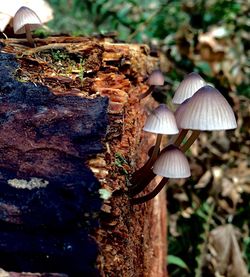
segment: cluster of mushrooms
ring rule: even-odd
[[[155,145],[149,150],[149,158],[143,167],[134,172],[130,180],[129,195],[130,195],[132,204],[139,204],[148,201],[157,195],[162,189],[170,178],[186,178],[191,175],[188,161],[184,153],[186,152],[198,137],[201,131],[209,131],[235,129],[237,125],[233,110],[224,97],[217,89],[212,86],[207,84],[199,74],[194,72],[187,75],[180,84],[175,93],[172,102],[178,106],[174,113],[168,108],[166,104],[160,104],[148,117],[145,123],[143,130],[157,135]],[[140,99],[145,97],[152,91],[152,87],[164,84],[164,77],[159,70],[154,70],[147,81],[150,86],[149,92],[143,93]],[[160,183],[149,193],[140,197],[134,197],[138,194],[143,191],[156,175],[163,177]],[[173,135],[168,144],[165,148],[161,149],[161,142],[163,135]]]
[[[148,116],[143,130],[157,135],[155,144],[149,152],[149,158],[143,167],[137,170],[132,176],[130,180],[129,194],[133,204],[139,204],[147,201],[153,198],[160,192],[167,182],[169,178],[186,178],[191,175],[188,161],[184,153],[186,152],[198,137],[201,131],[225,130],[237,128],[236,120],[232,109],[225,98],[217,89],[212,86],[208,85],[200,75],[196,73],[190,73],[180,84],[176,91],[173,99],[173,103],[179,105],[174,114],[165,104],[161,104]],[[29,8],[22,6],[16,13],[13,19],[13,28],[15,34],[25,34],[30,45],[34,47],[34,42],[32,38],[31,31],[41,26],[41,21],[35,12]],[[139,96],[139,99],[143,99],[151,93],[155,86],[162,86],[164,83],[164,77],[160,70],[154,70],[148,78],[149,89],[143,94]],[[143,191],[156,175],[163,177],[160,183],[149,193],[140,197],[134,197]],[[164,148],[160,150],[162,135],[173,135],[169,144]]]

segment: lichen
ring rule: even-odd
[[[111,198],[112,194],[112,192],[106,189],[99,189],[100,198],[104,199],[105,200],[109,200],[107,199]]]
[[[22,179],[10,179],[7,181],[9,185],[18,189],[27,189],[31,190],[35,188],[45,188],[49,183],[49,182],[40,178],[32,177],[29,181]]]

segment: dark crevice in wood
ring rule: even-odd
[[[18,67],[13,55],[0,53],[0,200],[0,266],[7,270],[15,271],[52,272],[63,272],[73,276],[95,276],[97,272],[95,266],[98,250],[97,244],[89,235],[98,225],[97,215],[100,211],[102,202],[99,197],[98,190],[100,186],[98,181],[85,163],[87,156],[103,151],[103,145],[102,140],[105,136],[108,123],[107,110],[109,100],[105,97],[89,99],[73,96],[55,96],[44,86],[34,84],[30,82],[22,83],[15,80],[14,73]]]

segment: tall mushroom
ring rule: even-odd
[[[181,104],[191,97],[202,87],[206,85],[206,83],[204,79],[197,73],[196,72],[192,72],[185,76],[184,80],[180,83],[176,91],[175,92],[172,102],[175,104]],[[185,137],[187,133],[187,130],[183,129],[182,129],[179,134],[174,144],[178,147]]]
[[[43,25],[42,24],[41,21],[35,12],[29,8],[24,6],[22,6],[16,13],[13,19],[13,25],[14,33],[17,34],[21,34],[25,33],[27,39],[30,44],[30,45],[34,46],[34,43],[31,32],[32,31]]]
[[[206,85],[206,84],[205,80],[197,73],[193,72],[189,74],[188,74],[180,84],[175,92],[172,102],[176,104],[181,104],[187,99],[193,96],[197,90]]]
[[[187,130],[193,130],[193,133],[182,148],[184,152],[189,148],[196,139],[200,133],[200,131],[205,131],[222,130],[235,129],[237,126],[236,120],[232,109],[222,94],[215,88],[209,85],[206,85],[198,90],[189,100],[185,102],[176,110],[175,114],[178,127]]]

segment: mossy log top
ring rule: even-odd
[[[157,57],[151,56],[148,46],[118,43],[106,38],[91,38],[54,37],[45,39],[36,39],[36,48],[29,48],[24,40],[12,39],[3,40],[0,56],[0,113],[1,117],[0,136],[0,221],[0,266],[9,271],[63,272],[71,276],[84,276],[78,274],[113,276],[165,276],[165,208],[164,195],[159,196],[147,205],[132,207],[126,194],[128,175],[146,160],[148,150],[152,143],[152,137],[141,132],[145,118],[144,105],[154,105],[153,100],[139,101],[138,96],[148,90],[144,80],[150,72],[158,66]],[[111,197],[103,201],[100,197],[100,187],[102,195]]]

